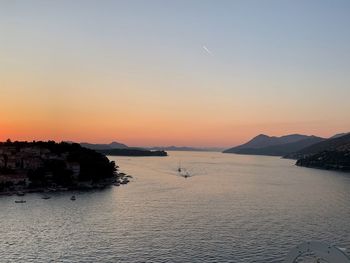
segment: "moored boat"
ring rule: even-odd
[[[20,199],[22,200],[15,200],[15,203],[26,203],[26,200]]]
[[[41,199],[50,199],[51,197],[52,196],[45,195],[41,197],[43,198]]]

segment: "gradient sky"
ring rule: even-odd
[[[232,146],[243,142],[260,133],[275,135],[298,133],[326,136],[350,130],[350,1],[293,0],[191,1],[144,1],[62,1],[30,1],[0,0],[0,139],[36,140],[43,139],[103,142],[116,140],[133,146],[166,145],[215,146]]]

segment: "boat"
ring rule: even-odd
[[[75,201],[76,199],[77,198],[73,195],[70,199],[70,200]]]
[[[125,178],[122,180],[122,184],[126,184],[130,182],[129,181],[127,178]]]
[[[45,195],[41,197],[43,198],[41,199],[45,199],[46,200],[51,198],[51,196]]]
[[[190,173],[186,170],[188,169],[183,168],[182,167],[180,172],[179,170],[179,175],[185,178],[186,178],[190,177]]]
[[[24,192],[20,191],[19,190],[16,194],[18,195],[16,196],[24,196],[26,194]]]
[[[23,198],[20,200],[15,200],[15,203],[26,203],[26,200],[23,200]]]
[[[15,203],[26,203],[26,201],[24,200],[15,200]]]
[[[181,163],[179,161],[179,165],[177,170],[180,174],[182,172]]]

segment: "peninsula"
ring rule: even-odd
[[[9,140],[0,144],[0,192],[11,192],[15,191],[34,192],[50,190],[62,190],[85,189],[102,188],[108,185],[114,184],[127,183],[128,180],[124,174],[118,173],[116,164],[101,153],[83,147],[75,143],[57,143],[53,141],[13,142]]]
[[[125,144],[117,142],[113,142],[108,144],[96,144],[83,142],[79,144],[83,147],[94,150],[103,154],[113,156],[128,156],[132,157],[153,156],[168,156],[167,152],[162,149],[148,149],[140,147],[130,147]]]
[[[137,157],[148,156],[167,156],[167,152],[166,152],[163,150],[151,150],[136,148],[131,148],[119,149],[115,148],[117,149],[110,149],[96,150],[96,151],[106,155],[115,156],[133,156]]]

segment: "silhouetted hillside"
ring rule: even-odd
[[[85,142],[83,142],[79,144],[86,148],[92,149],[95,150],[112,149],[123,149],[128,148],[128,146],[124,144],[116,142],[113,142],[109,144],[94,144]]]
[[[339,137],[331,137],[331,138],[312,145],[301,149],[295,153],[287,155],[286,158],[290,158],[299,159],[308,156],[312,155],[325,151],[332,151],[345,149],[350,148],[350,135],[348,132],[346,135]]]
[[[300,166],[332,170],[350,171],[350,135],[348,132],[347,134],[339,137],[335,136],[325,141],[315,144],[303,149],[294,155],[298,158],[296,165]]]
[[[333,170],[337,170],[349,172],[350,170],[350,147],[345,147],[348,149],[340,150],[323,151],[297,160],[296,165],[306,167],[317,168],[322,169]]]
[[[167,153],[164,151],[152,151],[144,149],[128,148],[126,149],[112,149],[96,150],[97,152],[102,153],[106,155],[117,156],[167,156]]]
[[[78,188],[80,183],[89,181],[90,186],[95,183],[105,182],[107,179],[110,182],[117,178],[117,168],[114,162],[109,160],[106,156],[91,149],[85,148],[78,144],[72,144],[63,142],[59,143],[52,141],[45,142],[41,141],[25,142],[16,142],[7,141],[0,144],[0,175],[2,183],[0,186],[0,191],[5,189],[15,189],[15,183],[19,176],[23,181],[23,188],[60,187]]]
[[[337,134],[336,134],[329,138],[330,139],[341,137],[350,133],[339,133]]]
[[[324,139],[319,137],[313,136],[309,136],[296,134],[288,135],[280,137],[272,137],[262,134],[255,137],[248,142],[242,145],[225,150],[224,153],[248,154],[255,155],[262,155],[281,156],[289,154],[300,150],[306,147],[324,140]]]

